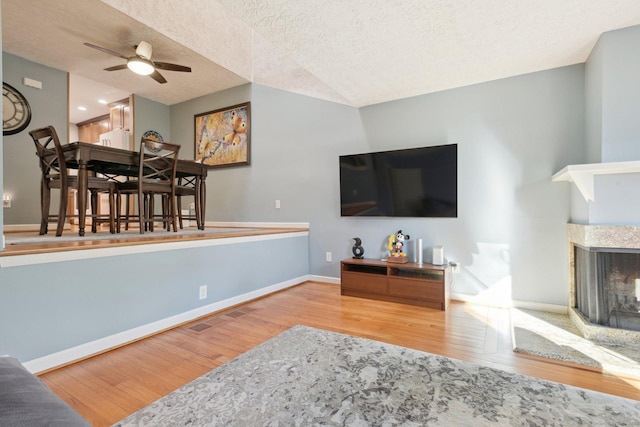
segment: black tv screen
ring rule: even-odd
[[[453,218],[457,217],[457,144],[445,145],[408,149],[339,156],[340,182],[341,216],[429,217]]]

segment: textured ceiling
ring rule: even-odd
[[[246,83],[252,82],[358,107],[572,64],[584,62],[602,32],[640,24],[640,1],[634,0],[243,0],[2,0],[3,50],[36,62],[73,73],[169,105]],[[139,40],[146,40],[154,46],[153,59],[192,66],[193,73],[163,72],[169,83],[161,86],[149,78],[135,75],[127,70],[106,73],[103,68],[119,64],[123,60],[83,46],[83,42],[90,42],[130,56]]]

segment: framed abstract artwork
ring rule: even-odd
[[[222,167],[250,165],[250,102],[195,115],[195,161],[214,167]]]

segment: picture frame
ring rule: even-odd
[[[250,102],[249,102],[194,115],[195,160],[211,167],[225,167],[250,165],[250,151],[251,141],[250,134],[251,126]]]

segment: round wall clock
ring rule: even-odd
[[[149,131],[144,132],[143,137],[149,139],[156,140],[154,141],[164,142],[163,137],[157,131],[151,130],[147,130]]]
[[[18,133],[25,129],[29,125],[31,118],[31,111],[29,103],[21,93],[10,85],[3,82],[3,135],[10,135]]]

